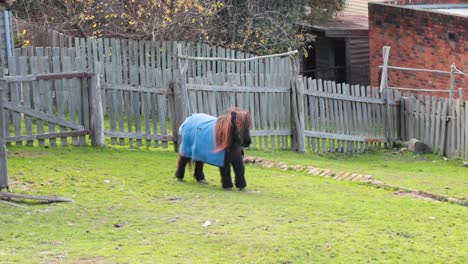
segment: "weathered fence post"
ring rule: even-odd
[[[5,188],[9,189],[8,174],[7,165],[6,148],[5,133],[6,127],[5,129],[4,115],[3,108],[4,110],[3,101],[3,91],[6,87],[7,86],[5,81],[0,81],[0,191]]]
[[[456,68],[455,64],[453,64],[451,65],[450,78],[450,83],[449,98],[452,99],[454,98],[455,82],[455,76]]]
[[[174,114],[175,114],[173,122],[174,149],[177,153],[179,147],[178,130],[183,121],[187,118],[191,111],[188,101],[188,93],[186,85],[186,72],[188,64],[186,60],[182,64],[181,54],[182,56],[182,49],[181,44],[178,44],[177,50],[178,74],[177,73],[176,81],[172,83],[173,96],[174,104]]]
[[[459,106],[458,104],[459,110],[458,135],[460,140],[459,152],[459,156],[465,159],[468,159],[468,119],[467,102],[465,102],[464,97],[464,90],[463,88],[459,88]]]
[[[8,56],[11,56],[13,51],[13,32],[11,22],[11,11],[7,11],[5,6],[2,1],[0,4],[0,77],[2,77],[7,73],[8,69]],[[5,134],[8,129],[6,126],[4,108],[3,98],[8,92],[7,87],[7,83],[4,81],[0,81],[0,191],[5,188],[9,189],[8,174],[6,151],[6,143]]]
[[[297,72],[298,66],[298,60],[291,55],[290,56],[290,65],[291,69],[290,72],[291,100],[292,112],[291,135],[292,136],[291,145],[292,150],[302,153],[305,152],[305,143],[304,120],[304,106],[302,90],[302,86],[299,88],[300,79]]]
[[[88,80],[89,97],[90,107],[90,133],[91,141],[93,146],[105,146],[104,125],[104,119],[102,101],[100,80],[101,70],[102,65],[95,62],[94,67],[94,72]]]
[[[384,115],[385,123],[385,132],[387,140],[387,143],[390,143],[390,139],[391,133],[390,135],[391,125],[391,119],[390,98],[390,91],[388,88],[388,64],[390,51],[390,47],[388,46],[384,46],[383,49],[383,67],[381,76],[380,89],[381,94],[385,89],[385,97],[384,97],[386,107],[385,108],[385,117]]]

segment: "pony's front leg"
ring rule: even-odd
[[[241,190],[242,190],[246,187],[245,172],[245,168],[243,160],[242,148],[240,147],[232,150],[230,160],[231,158],[231,163],[233,167],[235,174],[235,186]]]
[[[205,176],[203,172],[203,167],[204,163],[200,161],[195,161],[195,166],[194,177],[198,183],[204,184],[208,184],[207,183],[205,179]]]
[[[175,175],[178,179],[179,181],[183,181],[184,176],[185,172],[185,168],[187,164],[190,160],[190,158],[184,157],[179,155],[177,169]]]
[[[230,189],[234,186],[233,185],[231,177],[231,172],[230,163],[229,152],[226,151],[224,161],[224,166],[222,167],[220,167],[220,171],[221,177],[222,187],[226,189]]]

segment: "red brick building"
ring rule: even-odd
[[[383,64],[382,51],[382,46],[391,46],[389,64],[395,66],[450,71],[451,64],[455,63],[457,68],[464,72],[468,72],[468,14],[468,0],[395,0],[382,3],[369,3],[369,38],[370,82],[372,86],[379,86],[380,71],[379,66]],[[389,86],[432,89],[438,90],[449,89],[450,81],[450,75],[401,71],[389,71]],[[465,95],[468,96],[468,77],[457,75],[455,88],[465,88]],[[448,96],[448,93],[429,93],[433,95],[439,95]]]

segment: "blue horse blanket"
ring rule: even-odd
[[[179,129],[179,135],[183,138],[179,152],[181,156],[190,158],[195,161],[201,161],[215,166],[222,167],[224,164],[225,151],[224,150],[217,152],[214,151],[216,147],[214,138],[215,132],[214,132],[217,119],[216,117],[205,114],[193,114],[183,122]]]

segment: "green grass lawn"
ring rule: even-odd
[[[458,159],[446,159],[436,154],[429,154],[419,155],[409,152],[404,152],[399,154],[395,154],[391,151],[387,150],[373,151],[355,154],[331,153],[317,153],[307,152],[304,154],[295,153],[290,151],[271,151],[253,150],[248,152],[248,155],[261,157],[277,161],[282,161],[292,165],[302,165],[335,170],[339,171],[373,175],[376,180],[379,180],[391,185],[425,191],[438,194],[450,196],[458,198],[468,198],[468,167],[464,166],[462,160]]]
[[[246,192],[221,190],[217,167],[205,166],[205,172],[209,185],[197,185],[191,177],[181,184],[173,177],[177,156],[172,150],[152,150],[111,147],[102,149],[89,147],[69,147],[45,148],[9,147],[8,158],[10,180],[14,192],[41,195],[58,195],[73,198],[75,203],[45,204],[34,202],[20,203],[28,208],[20,208],[0,202],[0,263],[366,263],[467,263],[468,209],[460,205],[420,200],[392,195],[392,191],[352,182],[345,182],[312,176],[299,172],[260,168],[247,164],[246,171],[248,186]],[[248,151],[248,155],[258,155],[287,162],[361,173],[371,173],[389,183],[407,183],[399,178],[412,176],[419,179],[406,184],[424,188],[423,173],[428,174],[429,187],[442,191],[447,185],[454,196],[467,195],[466,172],[462,178],[447,180],[440,176],[453,171],[464,173],[454,160],[446,162],[431,156],[417,156],[403,155],[399,157],[377,152],[376,156],[299,154],[287,152]],[[413,169],[416,165],[422,169],[421,173]],[[212,223],[207,227],[201,227],[207,221]]]

